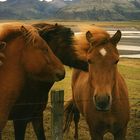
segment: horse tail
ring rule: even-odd
[[[64,115],[65,119],[63,132],[65,133],[67,131],[68,132],[72,121],[74,120],[75,124],[77,122],[79,122],[80,114],[76,106],[73,101],[73,99],[70,99],[66,105],[65,104],[64,111]]]

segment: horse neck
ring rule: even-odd
[[[20,49],[23,47],[21,45],[19,50],[16,50],[15,45],[23,43],[20,41],[18,41],[17,44],[8,44],[12,46],[8,46],[9,48],[6,53],[6,58],[7,58],[4,62],[0,69],[0,82],[1,80],[0,89],[1,99],[6,102],[7,102],[7,106],[9,104],[13,104],[14,100],[15,101],[19,94],[21,88],[22,88],[24,80],[24,72],[20,61],[21,53],[22,53]],[[1,107],[1,103],[0,105]],[[8,99],[10,100],[7,100]]]
[[[23,75],[22,71],[16,66],[12,65],[8,65],[8,64],[9,63],[5,64],[0,68],[0,82],[1,80],[0,86],[0,90],[1,88],[0,93],[0,131],[2,131],[2,130],[5,125],[7,118],[8,120],[9,113],[12,107],[16,101],[20,93],[20,91],[22,88],[24,82]]]

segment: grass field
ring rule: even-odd
[[[122,57],[119,63],[119,70],[125,79],[126,82],[128,87],[129,93],[129,97],[131,108],[131,118],[128,127],[127,140],[140,140],[140,59],[124,59]],[[72,69],[71,69],[67,67],[66,68],[67,74],[66,72],[66,77],[63,81],[56,83],[53,87],[53,89],[64,89],[65,91],[65,102],[67,102],[70,97],[71,99],[71,79]],[[51,120],[50,102],[47,108],[44,113],[44,123],[46,135],[48,138],[48,140],[51,140]],[[79,140],[88,140],[90,139],[88,131],[88,128],[83,117],[81,117],[79,128],[79,136],[80,136]],[[6,128],[4,129],[3,136],[4,139],[2,140],[14,140],[14,133],[13,129],[12,122],[9,121],[7,124]],[[31,124],[29,124],[28,127],[26,134],[26,140],[36,140]],[[64,140],[73,140],[73,132],[74,128],[73,123],[69,133],[64,135]],[[108,134],[105,136],[105,140],[111,140],[112,135]]]
[[[102,27],[122,27],[120,28],[126,27],[124,28],[129,27],[127,28],[131,27],[129,28],[133,27],[139,30],[140,30],[140,21],[115,21],[110,22],[110,21],[85,21],[81,20],[83,21],[79,21],[63,20],[0,20],[1,23],[8,22],[18,22],[31,23],[31,24],[40,22],[44,22],[52,24],[58,23],[63,25],[71,27],[76,26],[77,26],[81,29],[85,29],[85,27],[88,28],[86,27],[90,27],[94,25]]]

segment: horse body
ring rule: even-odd
[[[116,87],[114,90],[114,94],[111,107],[111,111],[107,112],[98,111],[95,106],[93,100],[93,94],[94,90],[90,87],[90,82],[88,73],[81,71],[74,70],[73,75],[73,77],[77,77],[75,76],[79,75],[77,79],[73,79],[72,85],[73,93],[73,99],[76,106],[80,112],[85,118],[88,124],[90,132],[92,139],[98,140],[103,139],[103,135],[107,132],[113,133],[116,137],[122,134],[120,132],[124,133],[123,135],[125,135],[126,128],[128,120],[129,120],[129,108],[128,97],[126,89],[126,87],[124,87],[124,81],[118,72],[118,85],[114,86]],[[118,138],[118,140],[121,140],[121,138]],[[82,83],[81,81],[82,78]]]
[[[117,64],[119,60],[119,55],[116,46],[119,41],[121,37],[121,33],[119,30],[112,38],[104,31],[100,29],[92,33],[88,31],[86,34],[87,42],[88,42],[87,47],[88,48],[85,55],[83,55],[89,64],[89,72],[86,72],[79,70],[74,69],[73,74],[72,82],[73,100],[74,108],[77,108],[80,113],[82,113],[86,120],[89,127],[90,134],[92,140],[103,140],[103,137],[106,132],[111,132],[114,136],[114,140],[124,140],[126,134],[127,124],[129,120],[129,110],[128,93],[126,85],[123,78],[120,74],[117,69]],[[68,117],[70,111],[68,108],[72,102],[66,107],[67,117],[66,121],[70,121],[72,117]],[[76,129],[78,129],[78,123],[79,119],[75,120]],[[75,130],[75,138],[78,139],[78,130]],[[66,127],[69,127],[70,122],[66,122]],[[76,114],[74,114],[74,118],[76,118]],[[71,116],[73,115],[71,112]]]
[[[20,23],[11,24],[10,23],[0,24],[0,32],[1,30],[0,39],[1,45],[5,44],[5,48],[1,48],[2,55],[3,53],[5,57],[2,61],[3,61],[3,65],[1,66],[0,73],[1,86],[0,97],[1,95],[0,102],[0,133],[4,127],[11,109],[19,96],[20,96],[21,91],[24,86],[26,77],[27,75],[32,79],[36,79],[40,81],[43,81],[52,80],[52,82],[60,80],[64,78],[64,67],[51,51],[48,46],[44,41],[39,35],[36,29],[31,26],[27,25],[24,25]],[[54,70],[52,69],[56,68],[55,70],[50,72],[50,70]],[[39,58],[36,61],[35,58]]]
[[[36,134],[38,140],[46,140],[45,136],[43,124],[43,112],[45,109],[48,101],[48,97],[49,91],[53,85],[54,83],[55,82],[47,81],[39,81],[35,79],[34,80],[29,77],[26,77],[25,81],[26,81],[19,97],[11,111],[9,117],[9,119],[14,121],[15,135],[15,139],[18,140],[24,140],[24,138],[26,127],[28,122],[32,122],[34,130]],[[62,63],[68,66],[77,68],[85,70],[89,69],[88,68],[87,62],[80,59],[75,52],[75,50],[73,46],[74,42],[73,37],[73,33],[69,28],[59,25],[53,25],[40,23],[33,26],[37,28],[40,35],[48,44],[49,46],[57,57],[62,61]]]
[[[37,81],[28,79],[28,81],[26,78],[26,83],[22,91],[20,96],[16,102],[10,113],[9,118],[11,121],[12,119],[14,123],[15,135],[15,139],[25,140],[24,139],[26,127],[29,122],[32,122],[34,130],[38,139],[43,140],[43,139],[45,140],[45,134],[43,124],[43,111],[45,110],[48,100],[48,95],[49,91],[53,84],[53,83]]]

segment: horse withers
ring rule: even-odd
[[[1,53],[0,57],[1,61],[0,74],[0,82],[1,80],[0,89],[0,132],[2,132],[8,118],[9,113],[15,102],[19,96],[21,92],[21,90],[24,86],[26,77],[30,77],[31,79],[35,79],[41,81],[52,81],[50,82],[58,81],[64,78],[65,72],[64,68],[62,64],[55,56],[50,49],[46,43],[39,35],[36,29],[32,26],[20,23],[2,23],[4,24],[0,24],[0,49]]]
[[[65,108],[67,118],[66,121],[66,129],[68,128],[72,117],[74,116],[76,128],[75,133],[75,139],[78,139],[78,130],[79,112],[84,116],[89,127],[90,136],[92,140],[103,140],[104,133],[111,132],[114,136],[114,140],[125,140],[127,125],[129,118],[129,107],[128,94],[127,87],[124,80],[121,75],[118,71],[117,66],[118,61],[119,63],[119,56],[117,48],[117,44],[121,38],[121,32],[118,30],[111,38],[107,32],[99,28],[96,28],[91,31],[88,31],[85,38],[81,38],[85,36],[81,36],[78,38],[85,41],[85,48],[87,48],[84,55],[82,54],[88,62],[89,66],[89,72],[85,72],[80,70],[73,70],[72,86],[73,98],[67,105],[66,110]],[[81,40],[78,40],[77,44]]]

